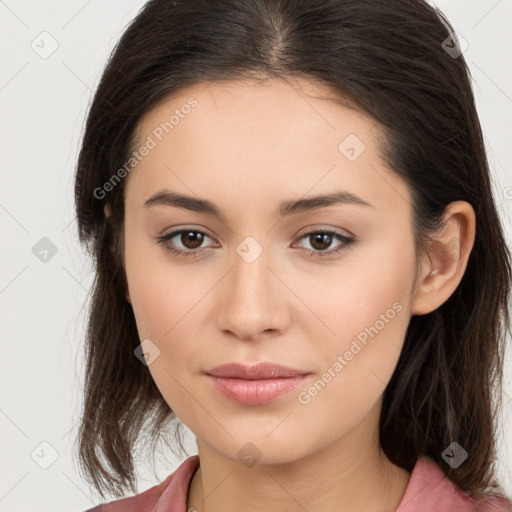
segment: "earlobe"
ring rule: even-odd
[[[466,269],[469,256],[473,247],[475,235],[475,216],[474,211],[470,204],[464,201],[456,201],[449,204],[446,209],[441,229],[430,236],[432,240],[429,244],[429,253],[420,270],[420,279],[413,293],[413,299],[411,311],[412,315],[422,315],[434,311],[450,297],[459,285]]]

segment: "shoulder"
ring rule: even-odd
[[[505,497],[491,498],[485,501],[476,501],[446,477],[436,462],[424,456],[419,458],[411,474],[410,480],[397,512],[488,512],[512,512],[512,503]]]
[[[136,495],[101,504],[89,509],[83,512],[151,512],[157,504],[166,505],[176,505],[175,510],[179,510],[179,507],[186,508],[186,502],[188,491],[188,487],[192,477],[199,465],[199,457],[195,455],[185,460],[179,467],[162,482]]]

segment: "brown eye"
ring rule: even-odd
[[[317,256],[321,257],[334,255],[349,247],[357,241],[354,237],[349,237],[334,231],[325,231],[322,230],[318,231],[313,231],[305,234],[300,237],[301,240],[305,240],[309,242],[310,247],[306,247],[302,246],[302,248],[308,250],[311,256]],[[336,240],[339,242],[334,249],[327,250]]]
[[[161,243],[167,251],[179,256],[194,258],[206,252],[207,246],[202,247],[206,237],[210,239],[212,238],[202,231],[193,229],[184,229],[175,231],[163,236],[156,238],[157,243]],[[308,250],[311,256],[316,256],[320,257],[337,255],[336,254],[356,243],[356,238],[343,235],[334,231],[312,231],[301,236],[300,239],[309,241],[310,248],[302,246],[302,249]],[[332,245],[335,240],[339,242],[334,249],[327,250]]]
[[[182,229],[157,238],[157,243],[161,243],[166,250],[177,255],[186,257],[190,256],[194,257],[199,255],[205,250],[201,247],[206,237],[210,238],[207,234],[201,231],[193,229]]]
[[[311,246],[315,249],[321,251],[327,249],[331,245],[333,238],[330,234],[321,232],[308,235],[311,242]]]
[[[191,231],[182,231],[180,237],[181,242],[186,248],[191,249],[196,249],[201,246],[204,239],[204,235],[202,232],[190,230]]]

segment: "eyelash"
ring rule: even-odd
[[[333,235],[341,242],[337,249],[329,251],[322,251],[305,249],[303,250],[310,251],[311,255],[320,257],[333,256],[350,247],[356,242],[356,237],[348,237],[334,231],[324,230],[318,230],[316,231],[311,231],[302,235],[300,238],[301,240],[315,234]],[[173,245],[168,243],[169,240],[183,233],[190,232],[203,234],[210,238],[205,232],[193,229],[181,229],[156,238],[156,243],[160,245],[160,242],[167,251],[180,257],[187,257],[190,255],[194,255],[191,257],[197,257],[203,253],[205,249],[185,250],[178,249]]]

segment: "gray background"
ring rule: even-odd
[[[145,2],[132,0],[85,0],[33,2],[22,0],[0,1],[1,39],[0,95],[1,110],[0,125],[1,160],[0,215],[3,245],[0,281],[0,331],[2,338],[0,405],[0,461],[0,511],[82,511],[100,502],[80,477],[73,455],[72,446],[81,405],[82,348],[85,317],[83,307],[91,282],[91,266],[77,242],[73,208],[73,174],[85,115],[106,59],[125,26]],[[477,105],[485,136],[497,199],[510,247],[512,200],[512,106],[511,45],[512,0],[445,0],[436,2],[469,45],[464,53],[472,74]],[[505,394],[500,436],[500,475],[508,493],[512,493],[512,412],[511,357],[507,357]],[[180,461],[171,456],[166,463],[161,459],[157,477],[140,465],[139,492],[154,485],[177,467]],[[41,247],[50,247],[46,264],[36,256]],[[190,432],[187,444],[194,454],[195,444]],[[40,53],[52,49],[52,44],[59,46],[49,57]]]

